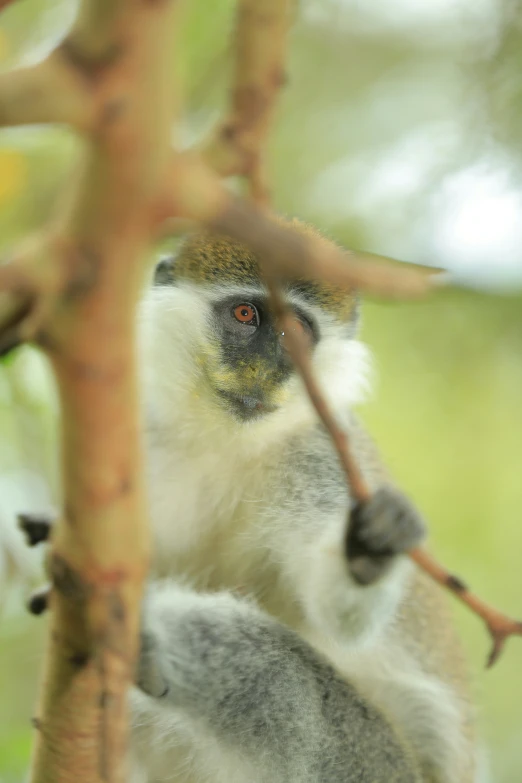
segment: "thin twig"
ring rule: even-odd
[[[301,331],[295,328],[295,318],[281,295],[279,288],[273,281],[267,280],[267,285],[270,296],[270,305],[278,326],[278,330],[284,335],[284,344],[291,358],[303,381],[310,399],[334,444],[343,468],[353,493],[358,500],[364,502],[370,498],[370,493],[357,466],[356,462],[350,450],[347,434],[338,424],[333,413],[328,404],[313,371],[308,342]]]
[[[495,663],[503,649],[506,639],[512,635],[522,635],[522,622],[513,620],[486,603],[468,589],[466,584],[457,577],[449,573],[424,549],[416,548],[407,553],[419,566],[437,582],[449,590],[462,602],[483,620],[493,641],[493,645],[487,661],[488,669]]]
[[[313,371],[309,346],[301,331],[295,328],[295,321],[278,288],[272,281],[268,280],[267,285],[269,290],[271,306],[280,331],[284,333],[285,346],[306,387],[309,397],[332,440],[336,449],[354,499],[362,504],[370,500],[371,494],[360,469],[350,450],[348,435],[339,425],[327,402]],[[470,591],[459,578],[451,574],[422,548],[415,548],[407,552],[412,560],[435,581],[450,591],[484,621],[493,641],[493,646],[487,662],[488,669],[496,662],[502,650],[506,640],[511,635],[522,635],[522,622],[515,621],[491,607]]]

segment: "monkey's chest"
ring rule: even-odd
[[[251,475],[223,459],[192,459],[170,452],[150,461],[149,468],[149,483],[150,515],[154,538],[153,571],[154,575],[163,577],[167,576],[187,581],[197,590],[231,590],[250,594],[255,597],[266,594],[268,587],[277,581],[277,565],[272,562],[263,539],[266,529],[263,519],[267,509],[270,496],[257,475]]]

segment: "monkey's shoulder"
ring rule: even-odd
[[[289,439],[282,450],[277,467],[279,474],[278,485],[284,488],[287,506],[293,501],[297,506],[320,506],[324,511],[341,505],[346,508],[350,495],[346,477],[330,435],[320,422],[314,427]],[[348,437],[348,446],[371,489],[390,481],[376,445],[357,416],[350,411],[341,418],[340,423]]]

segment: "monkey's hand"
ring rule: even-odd
[[[419,513],[406,497],[391,487],[380,487],[367,502],[355,505],[351,510],[346,544],[346,552],[352,577],[361,585],[368,585],[374,583],[384,575],[390,567],[395,557],[420,544],[425,537],[426,527]]]

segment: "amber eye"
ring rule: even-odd
[[[243,324],[258,326],[259,324],[259,318],[257,310],[252,304],[246,303],[242,303],[233,307],[232,312],[237,321]]]

